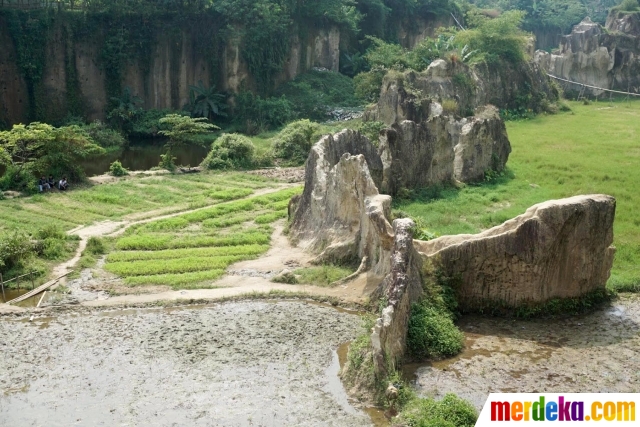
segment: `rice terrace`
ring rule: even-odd
[[[481,413],[490,393],[640,393],[640,43],[640,4],[635,0],[547,0],[537,3],[507,0],[321,0],[313,2],[274,0],[63,1],[0,0],[0,426],[350,426],[469,427],[483,424]]]

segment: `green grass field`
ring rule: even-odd
[[[272,223],[286,216],[288,202],[291,196],[300,192],[301,188],[291,188],[272,193],[219,204],[196,212],[187,213],[171,218],[152,222],[131,228],[115,242],[115,251],[108,255],[105,270],[124,278],[124,282],[130,286],[143,285],[165,285],[177,289],[211,287],[213,281],[221,276],[229,265],[238,261],[256,258],[268,250],[272,231]]]
[[[614,229],[617,251],[609,285],[614,290],[640,290],[640,102],[595,103],[587,105],[572,101],[573,112],[550,116],[540,116],[532,120],[514,121],[506,123],[512,149],[508,164],[508,173],[494,182],[476,186],[467,186],[461,190],[449,189],[422,192],[415,200],[397,202],[395,208],[423,221],[430,231],[440,235],[478,232],[499,224],[522,213],[529,207],[539,202],[582,194],[602,193],[614,196],[618,202]]]

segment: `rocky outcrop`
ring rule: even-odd
[[[369,266],[381,274],[385,273],[384,268],[378,271],[376,265],[390,252],[392,244],[392,232],[388,219],[390,215],[390,197],[379,194],[376,181],[380,182],[382,175],[382,164],[374,146],[367,138],[356,132],[346,130],[334,135],[324,136],[312,149],[306,164],[305,188],[297,206],[291,227],[291,237],[300,246],[311,252],[318,254],[317,262],[334,262],[355,261],[367,257]]]
[[[529,208],[526,213],[482,233],[475,235],[446,236],[427,242],[415,241],[415,246],[425,260],[433,264],[443,274],[453,280],[460,308],[464,310],[476,310],[499,304],[514,307],[524,304],[544,302],[554,298],[577,297],[598,289],[604,289],[611,270],[615,250],[611,245],[613,241],[613,226],[616,202],[613,197],[602,195],[592,195],[545,202]]]
[[[479,110],[475,116],[457,120],[453,117],[442,114],[442,108],[436,102],[430,102],[430,112],[437,114],[419,123],[407,120],[392,125],[381,132],[379,150],[383,165],[383,175],[381,191],[387,194],[396,195],[402,189],[412,189],[451,183],[455,180],[468,183],[483,180],[488,169],[499,172],[504,169],[511,149],[504,123],[495,107],[487,106]]]
[[[413,239],[412,230],[415,225],[411,219],[398,219],[393,222],[395,236],[393,250],[390,256],[390,271],[383,281],[378,294],[373,297],[382,298],[388,302],[372,331],[371,339],[374,364],[377,373],[384,378],[388,368],[394,369],[405,353],[407,330],[412,302],[418,301],[422,294],[421,261],[420,257],[413,247]]]
[[[608,18],[606,30],[596,23],[587,18],[573,28],[571,34],[563,37],[558,50],[552,54],[538,50],[535,55],[535,61],[551,75],[580,84],[561,83],[568,95],[574,95],[582,90],[582,84],[597,87],[584,89],[587,95],[600,96],[606,93],[598,88],[635,92],[640,93],[640,13],[624,14],[613,11]]]
[[[391,71],[384,78],[378,103],[365,114],[365,119],[380,121],[388,125],[408,120],[420,122],[438,113],[434,109],[433,102],[447,106],[447,112],[465,117],[473,115],[475,109],[490,104],[502,109],[528,108],[536,112],[544,111],[550,102],[555,102],[559,95],[539,66],[533,63],[522,63],[516,66],[506,62],[499,65],[480,64],[470,67],[460,61],[453,63],[440,59],[435,61],[423,72],[408,71],[404,72]]]

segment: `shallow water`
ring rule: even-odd
[[[23,295],[31,291],[31,287],[27,289],[4,289],[4,297],[7,299],[3,299],[2,302],[10,301]],[[15,304],[15,305],[23,307],[36,307],[42,295],[43,294],[38,294],[19,303]],[[2,294],[0,294],[0,298],[2,298]]]
[[[162,143],[153,143],[146,142],[142,143],[133,143],[126,149],[110,153],[97,159],[88,160],[80,163],[88,177],[107,173],[112,162],[118,159],[127,170],[148,170],[154,167],[157,167],[160,161],[160,155],[165,153],[166,149]],[[186,145],[181,147],[174,155],[176,157],[175,164],[194,167],[199,165],[206,156],[209,148],[197,145]]]
[[[104,425],[275,426],[368,426],[372,423],[366,413],[352,408],[337,377],[340,359],[337,349],[341,343],[352,340],[360,330],[360,317],[339,312],[331,307],[295,302],[244,302],[194,308],[137,310],[79,313],[43,318],[13,320],[5,317],[0,323],[0,426],[35,425],[59,426],[82,425]]]
[[[405,377],[412,379],[421,395],[436,397],[452,392],[471,401],[477,408],[481,408],[490,392],[610,392],[631,393],[640,392],[640,295],[628,295],[622,297],[610,306],[591,314],[566,319],[525,321],[485,318],[474,316],[464,317],[459,324],[466,337],[466,347],[462,354],[454,358],[422,365],[409,365],[404,368]]]

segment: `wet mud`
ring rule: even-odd
[[[640,295],[625,295],[610,305],[591,314],[564,319],[524,321],[477,317],[473,316],[465,317],[458,323],[467,338],[464,352],[457,357],[424,365],[405,365],[404,376],[413,381],[419,393],[424,396],[439,397],[451,392],[469,400],[480,410],[490,392],[556,392],[609,392],[632,393],[640,392]]]
[[[140,309],[60,314],[52,318],[3,318],[0,327],[0,426],[117,426],[370,426],[372,421],[365,412],[351,406],[337,376],[343,351],[337,351],[342,343],[352,340],[360,330],[360,317],[326,306],[301,302],[242,302],[220,304],[196,308]]]

